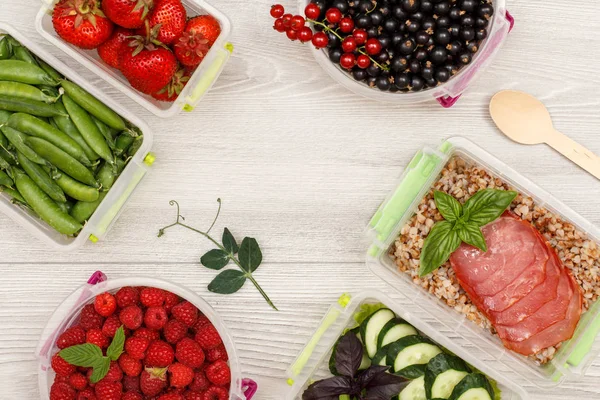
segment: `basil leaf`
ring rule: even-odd
[[[233,255],[237,253],[239,249],[239,248],[234,237],[228,229],[229,228],[224,228],[224,230],[222,238],[222,243],[227,252],[228,252]]]
[[[372,365],[368,369],[361,372],[357,379],[357,381],[362,388],[367,388],[371,386],[371,383],[378,375],[386,373],[390,368],[389,366]]]
[[[231,294],[237,292],[244,284],[246,280],[246,276],[243,272],[236,270],[229,269],[231,270],[226,270],[220,273],[208,286],[209,291],[220,294]]]
[[[85,344],[77,345],[66,348],[60,351],[59,356],[70,364],[81,367],[92,367],[97,364],[99,360],[103,358],[102,350],[96,345],[88,343]]]
[[[446,221],[453,222],[457,220],[461,216],[463,207],[454,197],[444,192],[438,191],[434,191],[434,199],[438,210]]]
[[[96,383],[106,376],[109,370],[110,366],[110,359],[105,357],[104,357],[96,363],[93,367],[93,371],[90,380],[92,383]]]
[[[321,400],[333,396],[337,396],[351,393],[353,382],[351,378],[344,376],[335,376],[330,378],[318,381],[312,384],[303,392],[302,399],[305,400]]]
[[[336,369],[339,374],[354,378],[354,377],[358,370],[362,361],[363,355],[363,347],[361,343],[354,332],[347,332],[340,340],[336,348],[335,355],[335,365]]]
[[[239,249],[238,257],[241,265],[246,272],[254,272],[262,262],[262,253],[259,246],[257,242],[254,238],[250,238],[246,237],[243,240]]]
[[[434,225],[424,243],[420,258],[420,268],[419,275],[422,277],[430,273],[442,265],[461,244],[461,240],[457,232],[453,230],[454,224],[448,221],[440,221]]]
[[[499,218],[517,196],[517,192],[513,191],[508,191],[496,189],[485,189],[478,192],[463,204],[463,222],[468,223],[475,224],[481,227]]]
[[[208,252],[201,257],[201,264],[210,269],[216,270],[220,270],[228,264],[230,259],[228,254],[224,251],[219,249],[213,249]]]
[[[389,400],[393,396],[401,392],[402,389],[410,382],[400,376],[387,373],[384,372],[376,375],[370,382],[366,388],[368,392],[364,398],[366,400]]]
[[[114,361],[117,361],[123,352],[124,345],[125,341],[125,335],[123,326],[120,326],[117,330],[110,345],[107,349],[106,354],[107,357]]]
[[[474,224],[469,223],[461,226],[457,231],[458,235],[462,241],[487,253],[487,247],[486,242],[480,227]]]

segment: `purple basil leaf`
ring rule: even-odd
[[[370,380],[369,384],[365,387],[367,390],[366,396],[363,398],[366,400],[388,400],[394,396],[398,395],[403,388],[408,384],[408,380],[396,375],[389,374],[384,372],[376,375]]]
[[[363,355],[363,345],[353,332],[347,332],[340,340],[336,348],[335,361],[335,365],[336,369],[339,374],[354,378],[361,364]]]
[[[350,393],[353,382],[351,378],[344,376],[335,376],[330,378],[318,381],[310,385],[304,392],[302,396],[302,400],[329,400],[337,396]]]
[[[367,370],[361,372],[357,378],[359,385],[363,388],[369,388],[370,384],[378,375],[387,373],[386,372],[391,367],[387,366],[382,366],[377,365],[369,367]]]

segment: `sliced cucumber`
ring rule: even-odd
[[[400,393],[397,398],[399,400],[427,400],[424,384],[424,376],[415,379],[408,384]]]
[[[389,321],[388,321],[381,331],[378,337],[377,345],[377,349],[381,348],[388,344],[392,343],[406,336],[417,335],[418,333],[416,329],[405,321],[399,318],[395,318]]]
[[[372,359],[375,355],[377,351],[377,343],[379,335],[384,327],[388,322],[396,317],[390,309],[384,308],[375,312],[362,323],[360,327],[360,334],[368,355]]]
[[[426,364],[434,357],[441,353],[441,349],[428,339],[418,335],[413,335],[402,338],[390,345],[386,359],[386,364],[392,367],[395,374],[403,375],[404,369],[415,365],[421,365]]]
[[[428,363],[425,372],[425,386],[427,397],[431,399],[448,399],[451,395],[456,385],[466,376],[472,371],[462,359],[452,355],[441,353],[431,359]]]
[[[492,400],[495,398],[493,389],[489,381],[485,375],[478,373],[471,373],[463,378],[455,387],[449,399],[450,400]]]
[[[378,365],[383,366],[387,365],[386,361],[388,352],[390,347],[393,344],[389,344],[379,349],[371,361],[373,366],[374,365]]]
[[[329,362],[329,366],[330,372],[334,375],[339,375],[335,366],[335,358],[337,347],[343,335],[336,341],[333,347]],[[359,370],[365,370],[371,366],[371,360],[365,352],[363,352],[363,356]],[[357,327],[349,331],[355,334],[359,340],[361,340],[360,333],[360,329],[361,328]]]

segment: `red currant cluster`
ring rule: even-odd
[[[384,71],[388,70],[387,66],[379,65],[372,57],[382,52],[382,45],[377,38],[369,38],[366,30],[355,27],[354,20],[350,17],[344,16],[338,8],[331,8],[326,11],[325,18],[322,22],[318,20],[321,15],[321,9],[316,3],[309,3],[304,10],[306,18],[300,15],[294,15],[287,13],[282,5],[276,4],[271,7],[270,14],[275,20],[273,28],[280,33],[285,33],[288,38],[293,41],[298,40],[303,43],[311,41],[318,50],[327,47],[330,40],[327,33],[334,35],[341,41],[344,53],[341,55],[339,63],[341,67],[350,70],[355,66],[364,69],[368,68],[371,64],[375,64]],[[323,29],[314,33],[307,23],[318,26]],[[348,36],[344,37],[340,35],[338,31]]]

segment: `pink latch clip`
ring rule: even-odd
[[[103,282],[107,280],[107,276],[101,271],[97,271],[92,274],[87,283],[91,285],[94,285],[98,283]]]
[[[251,400],[256,393],[258,389],[258,384],[254,381],[248,378],[244,378],[242,381],[242,390],[246,399],[247,400]]]

